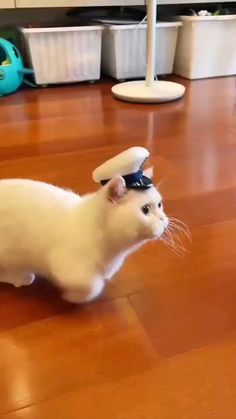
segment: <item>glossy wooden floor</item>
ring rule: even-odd
[[[47,283],[39,280],[29,288],[17,289],[7,285],[0,285],[0,416],[7,419],[236,419],[236,94],[234,77],[225,79],[186,82],[187,92],[183,101],[159,106],[147,106],[127,104],[114,100],[110,94],[110,83],[24,91],[0,100],[0,177],[26,177],[52,182],[84,193],[96,188],[91,179],[91,172],[98,164],[124,149],[134,145],[142,145],[150,149],[155,170],[155,177],[165,198],[167,211],[186,222],[191,229],[193,238],[185,258],[180,259],[159,243],[147,246],[131,257],[100,301],[83,308],[67,305]]]

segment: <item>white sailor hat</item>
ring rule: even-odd
[[[153,184],[151,179],[143,175],[143,166],[145,162],[149,157],[149,151],[142,147],[133,147],[128,149],[102,164],[102,165],[95,169],[92,175],[94,181],[101,184],[101,185],[105,185],[110,179],[117,175],[119,175],[123,177],[126,183],[126,187],[130,189],[142,190],[150,188]]]

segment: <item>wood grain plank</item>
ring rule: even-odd
[[[160,186],[168,213],[185,221],[192,231],[193,243],[185,243],[188,251],[183,259],[178,258],[160,243],[153,243],[133,254],[99,301],[85,307],[74,307],[62,301],[57,291],[41,278],[30,287],[19,290],[7,285],[0,284],[0,416],[6,419],[72,419],[80,417],[90,419],[235,419],[236,406],[235,383],[236,314],[235,309],[236,288],[235,283],[236,261],[236,179],[235,174],[236,138],[235,77],[191,82],[184,80],[187,95],[180,101],[156,106],[136,105],[113,100],[110,89],[114,82],[106,81],[90,86],[85,84],[45,89],[22,89],[15,94],[1,99],[0,132],[0,177],[27,177],[53,183],[84,193],[97,189],[91,178],[91,171],[106,159],[130,146],[142,145],[150,149],[155,172],[155,180]]]
[[[106,384],[99,384],[83,390],[78,390],[17,412],[4,416],[4,419],[50,419],[54,417],[61,419],[75,419],[79,417],[91,419],[129,419],[223,419],[235,419],[236,401],[235,393],[236,381],[236,370],[235,366],[236,344],[235,338],[216,345],[207,347],[176,357],[171,358],[149,370],[129,377],[125,377],[118,381]]]
[[[236,232],[236,220],[211,226],[197,230],[193,237],[193,253],[183,262],[178,265],[172,263],[169,268],[166,268],[161,277],[157,279],[154,289],[131,295],[130,300],[143,325],[153,339],[158,350],[163,356],[171,356],[181,352],[185,352],[226,337],[236,328],[236,308],[235,304],[236,288],[235,276],[236,268],[236,252],[234,244]]]
[[[89,386],[96,383],[111,382],[125,376],[134,375],[151,367],[158,361],[156,353],[126,299],[122,299],[112,302],[99,304],[67,312],[66,316],[56,316],[6,331],[0,333],[0,344],[1,348],[0,359],[0,414],[19,409],[73,390]]]
[[[198,228],[192,230],[192,244],[186,242],[187,252],[183,258],[178,257],[161,243],[153,243],[146,246],[134,255],[130,257],[123,268],[117,276],[117,279],[110,284],[106,292],[107,298],[115,298],[116,296],[129,295],[139,291],[143,291],[157,287],[161,287],[168,292],[175,291],[175,287],[187,287],[193,285],[204,289],[207,284],[206,280],[213,281],[218,277],[224,279],[224,271],[228,275],[232,275],[232,287],[233,285],[234,272],[236,271],[236,249],[234,245],[236,232],[236,219],[228,222],[210,225]]]

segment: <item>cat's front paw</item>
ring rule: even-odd
[[[0,275],[0,282],[7,283],[14,285],[16,287],[27,286],[31,285],[35,278],[35,276],[33,273],[29,273],[15,272],[8,271],[6,272],[1,272]]]
[[[32,284],[33,283],[35,279],[35,275],[32,273],[27,273],[29,274],[22,275],[18,277],[14,278],[13,286],[14,285],[16,287],[28,286]]]
[[[63,298],[67,301],[71,303],[78,304],[82,304],[87,303],[93,300],[98,297],[101,293],[104,287],[104,280],[100,278],[99,278],[95,280],[94,280],[92,284],[87,285],[87,286],[82,288],[72,289],[65,290],[63,294]]]

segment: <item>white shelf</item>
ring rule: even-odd
[[[0,0],[0,9],[13,8],[15,8],[15,4],[14,0]]]
[[[18,8],[53,7],[81,7],[102,6],[124,6],[141,5],[145,5],[145,0],[15,0],[17,9]]]
[[[143,0],[15,0],[16,7],[21,8],[58,7],[80,7],[103,6],[132,6],[145,5],[147,1]],[[158,0],[157,5],[179,4],[196,3],[208,3],[227,2],[230,0],[189,0]],[[1,7],[14,7],[14,0],[0,0]],[[5,6],[2,6],[2,3],[5,4]]]

